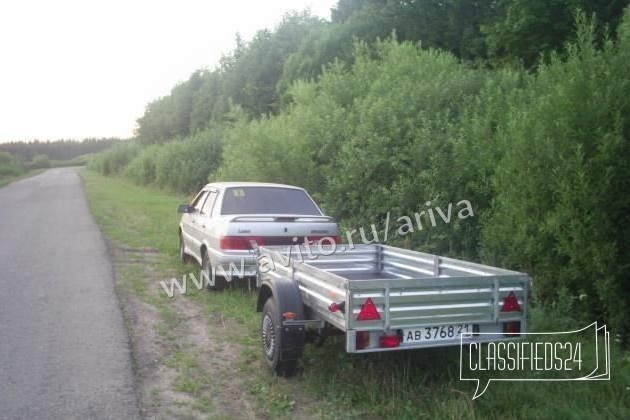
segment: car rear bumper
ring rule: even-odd
[[[217,275],[228,277],[242,278],[247,277],[255,277],[257,273],[257,261],[256,254],[251,251],[222,251],[211,249],[209,253],[211,263],[216,272]]]

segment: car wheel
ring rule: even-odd
[[[202,256],[202,268],[204,275],[207,280],[207,285],[208,289],[218,291],[223,290],[227,285],[227,281],[223,276],[219,276],[214,273],[207,253],[204,249]]]
[[[179,239],[179,251],[180,261],[185,264],[189,262],[190,262],[191,258],[185,251],[185,247],[182,235],[180,232]]]

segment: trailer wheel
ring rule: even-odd
[[[280,315],[274,297],[269,297],[264,304],[261,326],[261,334],[263,355],[270,370],[281,376],[291,376],[294,372],[297,365],[297,360],[281,360],[281,354],[285,351],[286,343],[283,342],[283,336],[279,327],[281,323]]]
[[[202,269],[207,277],[208,281],[207,285],[208,289],[218,291],[223,290],[227,286],[227,282],[225,278],[221,276],[216,275],[216,271],[213,275],[212,267],[206,250],[202,251]],[[214,279],[214,284],[211,283]]]

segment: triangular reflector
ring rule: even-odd
[[[521,310],[518,300],[514,292],[510,292],[508,296],[504,299],[502,307],[501,312],[517,312]]]
[[[381,319],[380,315],[376,306],[371,299],[372,298],[367,298],[364,303],[361,310],[358,315],[356,319],[358,321],[362,321],[379,320]]]

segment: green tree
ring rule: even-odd
[[[239,105],[251,116],[258,116],[275,112],[279,109],[279,103],[276,88],[282,74],[284,64],[288,57],[298,50],[304,40],[311,34],[320,31],[324,24],[320,19],[311,15],[307,12],[287,14],[282,21],[274,31],[267,30],[259,31],[254,38],[230,64],[230,71],[224,73],[225,93],[235,104]]]
[[[575,16],[578,11],[583,11],[589,15],[594,14],[598,20],[600,28],[604,29],[607,24],[613,33],[625,8],[629,4],[628,0],[601,1],[591,0],[498,0],[496,4],[496,11],[495,20],[482,25],[482,30],[486,37],[486,42],[491,56],[498,60],[509,61],[522,60],[526,67],[530,67],[536,63],[541,54],[548,54],[553,51],[560,51],[575,32]]]
[[[315,32],[305,40],[297,53],[289,57],[285,65],[283,76],[279,84],[279,90],[282,95],[293,81],[300,79],[306,80],[318,77],[325,66],[336,60],[351,64],[353,57],[353,42],[357,40],[372,43],[379,39],[389,38],[394,32],[397,40],[419,42],[426,48],[440,48],[451,52],[462,59],[473,60],[485,57],[485,49],[484,38],[480,31],[481,24],[492,17],[494,12],[493,3],[473,0],[425,0],[407,1],[387,0],[361,1],[348,0],[340,1],[332,13],[332,24],[326,26],[323,30]]]

